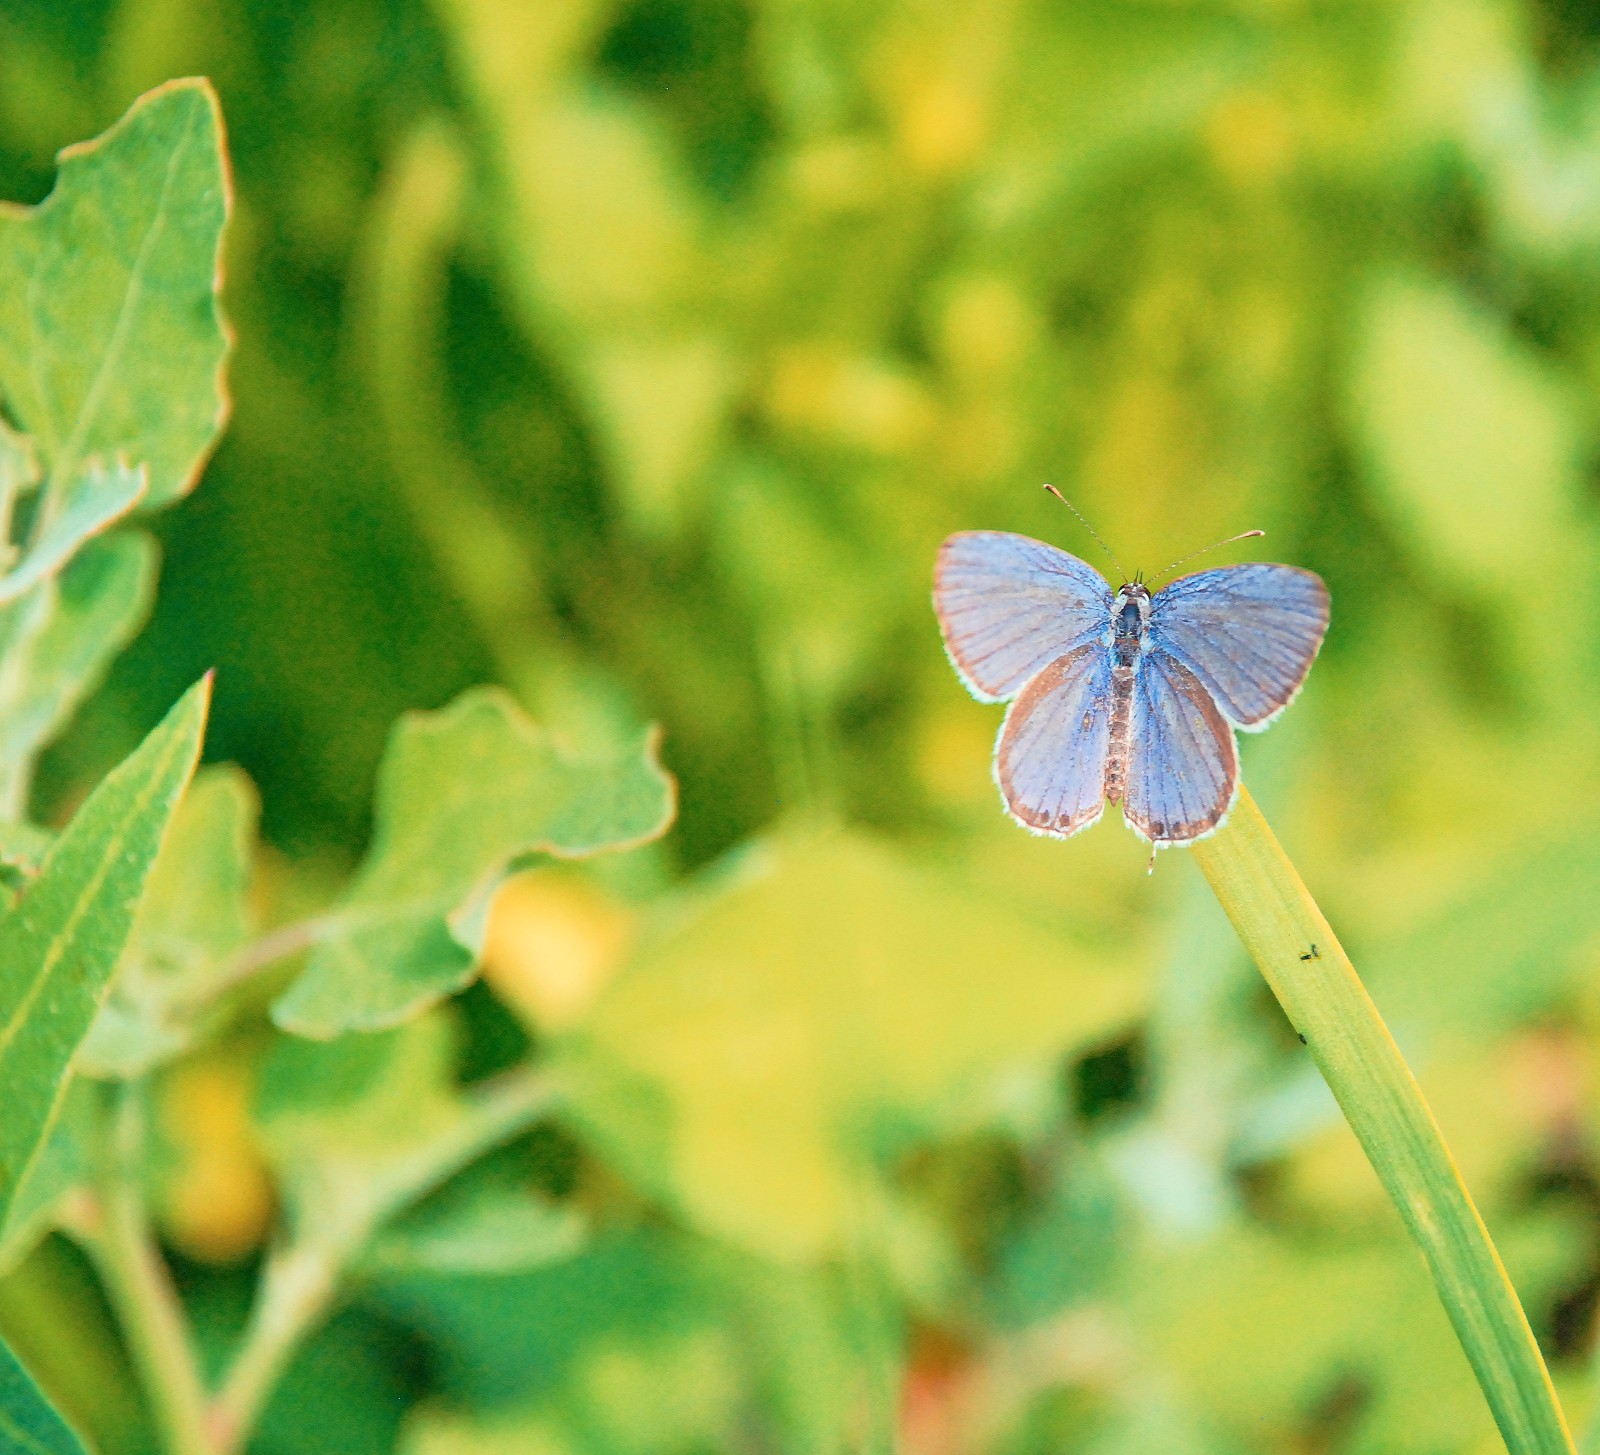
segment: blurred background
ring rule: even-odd
[[[584,1233],[532,1269],[376,1270],[292,1371],[255,1448],[444,1455],[862,1451],[1220,1455],[1489,1452],[1500,1446],[1420,1265],[1309,1063],[1181,852],[1156,867],[1115,816],[1068,844],[1032,839],[1002,817],[988,767],[1000,710],[972,703],[945,664],[928,598],[933,551],[956,528],[1019,529],[1103,563],[1041,482],[1057,482],[1135,570],[1258,526],[1257,557],[1311,566],[1331,585],[1334,624],[1305,694],[1270,735],[1244,743],[1245,774],[1412,1059],[1511,1269],[1575,1423],[1586,1417],[1600,1261],[1600,7],[1587,0],[990,0],[5,0],[0,12],[0,197],[33,203],[50,189],[56,148],[104,129],[146,87],[201,72],[220,88],[239,190],[225,296],[237,333],[234,423],[197,495],[155,521],[166,555],[154,617],[48,763],[40,793],[58,819],[202,669],[220,672],[208,757],[242,764],[262,791],[266,910],[284,920],[325,898],[363,849],[377,761],[395,716],[495,679],[569,737],[660,721],[682,815],[664,843],[582,871],[536,871],[498,905],[485,980],[456,1004],[469,1078],[534,1047],[573,1068],[573,1109],[504,1154],[581,1216]],[[241,1320],[273,1201],[248,1130],[250,1057],[212,1051],[169,1073],[163,1225],[196,1319],[219,1341]],[[132,1386],[83,1270],[56,1244],[4,1292],[11,1306],[71,1308],[54,1326],[115,1425]]]

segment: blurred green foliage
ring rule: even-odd
[[[233,424],[196,495],[152,522],[164,556],[153,618],[45,761],[34,809],[57,822],[204,668],[219,669],[208,758],[240,764],[263,802],[256,910],[271,924],[322,910],[368,840],[378,764],[395,717],[496,679],[561,740],[618,753],[653,721],[679,786],[680,820],[660,846],[515,882],[485,936],[486,982],[377,1045],[425,1044],[436,1103],[447,1046],[473,1081],[534,1051],[571,1080],[572,1103],[416,1213],[436,1233],[513,1201],[547,1240],[521,1263],[378,1256],[282,1385],[253,1448],[687,1455],[708,1451],[1479,1453],[1496,1439],[1420,1266],[1320,1084],[1182,854],[1146,879],[1142,847],[1109,824],[1065,845],[1030,839],[1000,815],[987,764],[998,713],[969,702],[943,660],[926,593],[934,547],[953,528],[1012,528],[1093,551],[1038,483],[1058,482],[1130,564],[1152,568],[1245,526],[1331,584],[1334,626],[1305,696],[1270,736],[1244,744],[1246,774],[1396,1028],[1504,1253],[1578,1425],[1600,1275],[1600,488],[1600,11],[1584,0],[1128,0],[963,6],[938,0],[321,0],[9,0],[0,15],[0,197],[36,203],[53,185],[55,149],[96,133],[168,76],[205,72],[221,92],[239,196],[224,293],[236,333]],[[225,1035],[166,1068],[152,1195],[207,1348],[234,1338],[276,1194],[269,1089],[298,1044],[268,1028],[265,994],[238,1007]],[[0,1285],[0,1324],[61,1401],[111,1449],[148,1449],[93,1290],[54,1242]],[[150,568],[126,534],[81,555],[59,588],[117,571],[136,605]]]

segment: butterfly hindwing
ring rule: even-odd
[[[1025,687],[1007,713],[996,746],[994,771],[1007,811],[1026,828],[1041,833],[1065,838],[1097,821],[1103,810],[1111,709],[1111,665],[1107,649],[1097,640],[1082,644],[1047,664]]]
[[[1123,806],[1125,820],[1137,833],[1153,842],[1183,842],[1205,835],[1218,825],[1232,804],[1239,778],[1236,744],[1230,724],[1197,676],[1175,657],[1158,650],[1147,653],[1134,677],[1128,759]]]
[[[1049,663],[1065,655],[1089,636],[1102,634],[1108,627],[1113,596],[1103,577],[1085,562],[1057,548],[1022,535],[1005,532],[981,531],[952,534],[941,547],[935,571],[934,603],[949,656],[969,690],[982,701],[998,701],[1013,697]]]
[[[1294,696],[1309,671],[1329,622],[1329,596],[1321,579],[1309,571],[1279,564],[1255,563],[1196,573],[1167,584],[1152,597],[1149,633],[1152,647],[1166,651],[1195,674],[1228,719],[1243,728],[1263,728]]]

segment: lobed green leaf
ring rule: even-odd
[[[33,436],[49,479],[70,482],[90,459],[121,460],[148,470],[148,504],[163,504],[190,489],[224,422],[228,406],[221,373],[230,342],[218,305],[222,233],[230,207],[220,114],[213,90],[203,79],[172,82],[144,96],[103,137],[62,151],[58,184],[37,208],[0,207],[0,393],[16,425]]]
[[[409,714],[397,726],[380,773],[374,842],[364,865],[335,914],[334,926],[299,979],[274,1006],[274,1019],[288,1031],[317,1038],[393,1026],[467,983],[475,975],[488,903],[512,862],[536,851],[571,858],[635,845],[660,835],[672,821],[674,784],[656,761],[652,732],[620,750],[593,757],[567,753],[498,689],[474,689],[437,714]]]

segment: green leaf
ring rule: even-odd
[[[36,874],[54,838],[46,831],[28,823],[0,820],[0,914],[9,907],[24,884]]]
[[[366,1221],[355,1214],[376,1200],[376,1192],[419,1146],[426,1146],[456,1123],[460,1111],[453,1087],[455,1050],[449,1020],[441,1011],[379,1034],[345,1036],[325,1045],[288,1037],[278,1043],[262,1072],[255,1113],[261,1143],[278,1176],[296,1236],[311,1237],[349,1221]]]
[[[565,752],[497,689],[474,689],[437,714],[409,714],[397,725],[379,776],[374,842],[365,863],[335,914],[335,926],[302,975],[274,1007],[274,1020],[296,1034],[321,1038],[394,1025],[464,985],[475,975],[488,903],[512,862],[537,851],[571,859],[634,845],[660,835],[672,820],[674,784],[657,762],[652,731],[621,749],[592,757]]]
[[[13,508],[18,494],[36,484],[39,477],[38,464],[30,439],[12,432],[0,418],[0,567],[9,566],[13,557],[9,544]]]
[[[30,877],[39,870],[55,838],[49,831],[32,824],[13,822],[0,822],[0,865]]]
[[[108,466],[94,460],[45,494],[39,525],[29,549],[17,567],[0,577],[0,606],[9,605],[65,565],[87,540],[133,508],[146,490],[146,472],[120,463]]]
[[[62,1108],[73,1059],[98,1010],[131,929],[138,902],[181,793],[196,763],[209,700],[209,677],[192,687],[142,745],[96,788],[53,847],[36,878],[0,923],[0,1085],[6,1088],[6,1114],[0,1122],[0,1227],[4,1224]]]
[[[47,1400],[4,1341],[0,1341],[0,1455],[86,1455],[85,1446]]]
[[[253,936],[255,925],[247,902],[258,805],[249,777],[232,765],[202,769],[185,794],[153,870],[111,992],[78,1056],[78,1069],[95,1076],[137,1077],[188,1048],[223,987],[219,982],[233,955]]]
[[[421,1276],[379,1283],[374,1296],[409,1326],[423,1331],[436,1360],[437,1387],[449,1410],[417,1408],[402,1449],[412,1455],[511,1455],[558,1450],[577,1455],[741,1449],[756,1427],[761,1448],[790,1455],[860,1449],[863,1404],[875,1395],[876,1358],[862,1347],[871,1334],[853,1323],[827,1273],[768,1264],[649,1222],[604,1233],[580,1256],[516,1277]]]
[[[325,1044],[290,1037],[279,1041],[263,1070],[254,1114],[261,1144],[278,1177],[296,1240],[350,1254],[384,1218],[428,1192],[460,1168],[449,1150],[457,1146],[468,1159],[515,1132],[543,1105],[544,1092],[512,1082],[499,1094],[471,1096],[456,1088],[456,1048],[453,1024],[441,1009],[375,1035],[349,1035]]]
[[[75,1188],[81,1186],[91,1171],[93,1150],[97,1143],[99,1103],[95,1083],[74,1077],[69,1084],[63,1109],[38,1156],[33,1161],[10,1203],[4,1222],[0,1226],[0,1276],[6,1275],[34,1250],[42,1238],[56,1226],[63,1198]]]
[[[0,655],[7,665],[0,677],[0,816],[20,817],[26,805],[21,801],[35,758],[99,681],[114,656],[130,640],[147,615],[153,592],[158,557],[153,541],[141,534],[123,532],[89,544],[61,574],[41,583],[25,597],[0,610]]]
[[[1600,902],[1592,891],[1600,876],[1600,824],[1563,835],[1544,828],[1467,880],[1444,904],[1406,932],[1374,940],[1366,979],[1393,1025],[1426,1036],[1431,1050],[1450,1038],[1474,1045],[1510,1027],[1528,1025],[1555,1011],[1585,980],[1583,949],[1600,931]]]
[[[587,1235],[587,1224],[575,1209],[556,1203],[490,1165],[469,1170],[409,1213],[395,1220],[370,1248],[361,1263],[367,1273],[390,1275],[500,1275],[526,1272],[574,1255],[583,1248]]]
[[[841,833],[808,833],[766,845],[746,858],[721,891],[681,906],[596,1003],[584,1032],[556,1049],[573,1112],[637,1177],[677,1202],[703,1229],[781,1259],[825,1256],[846,1246],[875,1157],[883,1146],[974,1114],[1003,1081],[1014,1090],[1034,1074],[1047,1081],[1061,1056],[1124,1028],[1146,1003],[1145,982],[1119,959],[1093,957],[1005,905],[975,897],[937,873],[914,869],[871,841]]]
[[[194,483],[227,415],[222,369],[229,342],[218,304],[222,234],[230,204],[218,103],[207,81],[190,79],[170,83],[144,96],[102,138],[63,150],[57,187],[35,208],[0,207],[0,393],[15,423],[33,436],[51,480],[70,480],[90,458],[119,459],[148,470],[148,504],[159,505],[185,493]]]
[[[225,1379],[211,1412],[212,1426],[241,1435],[251,1428],[284,1363],[322,1313],[345,1271],[384,1222],[431,1194],[485,1154],[530,1127],[549,1110],[553,1091],[547,1077],[525,1065],[463,1091],[455,1083],[455,1043],[448,1011],[442,1008],[390,1031],[368,1036],[350,1035],[326,1044],[280,1037],[262,1072],[254,1111],[258,1142],[277,1175],[290,1226],[268,1257],[246,1348]]]

